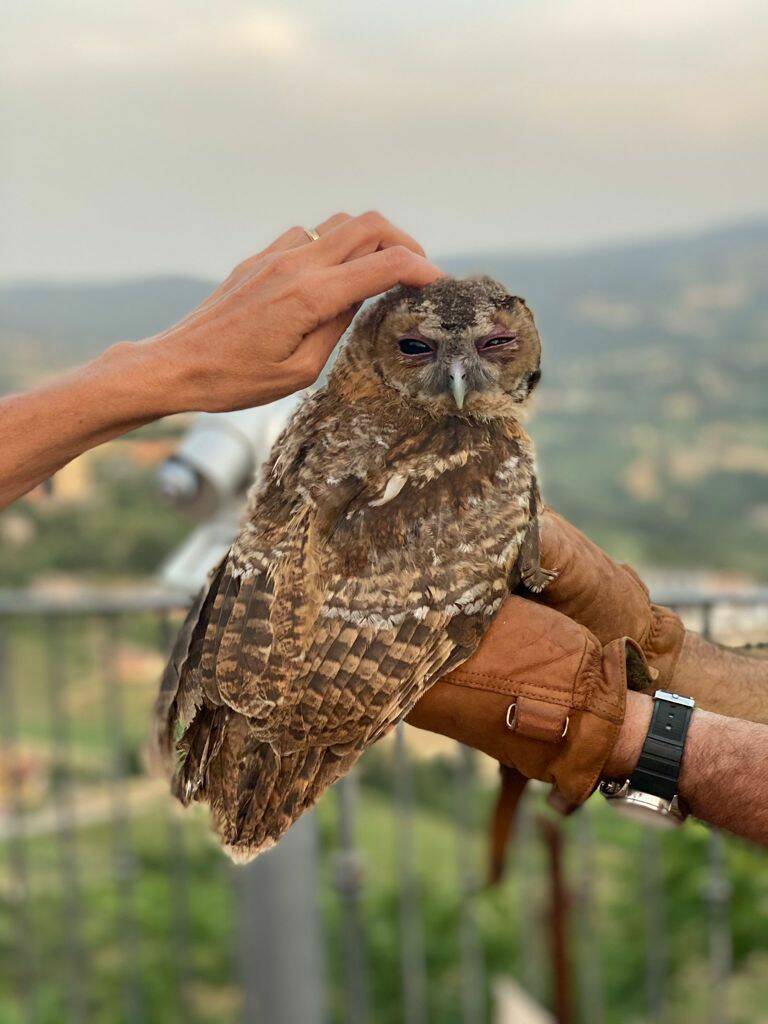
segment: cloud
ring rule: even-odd
[[[225,4],[214,14],[189,8],[175,0],[160,0],[153,6],[138,3],[126,17],[114,16],[109,7],[82,5],[69,18],[61,19],[55,11],[47,21],[43,16],[33,22],[18,17],[7,34],[3,60],[5,77],[24,80],[49,79],[76,71],[107,74],[112,70],[121,73],[127,68],[138,75],[151,68],[181,69],[214,64],[225,66],[227,62],[245,57],[257,57],[287,61],[299,55],[306,41],[301,15],[270,8],[241,9]]]
[[[243,53],[278,58],[295,58],[305,49],[306,37],[304,25],[296,16],[274,10],[257,10],[224,24],[218,34],[217,43],[223,52],[235,54]]]
[[[4,155],[0,185],[15,197],[8,207],[2,270],[17,273],[173,269],[218,270],[288,223],[318,219],[334,209],[380,207],[439,251],[555,245],[679,227],[746,213],[762,204],[768,156],[764,50],[768,33],[768,9],[752,0],[713,0],[701,9],[691,0],[649,0],[640,6],[607,0],[448,0],[313,3],[302,0],[135,0],[130,4],[106,4],[101,0],[12,0],[2,36]]]
[[[630,3],[618,3],[613,0],[564,0],[556,5],[555,19],[563,29],[596,38],[653,39],[668,39],[681,35],[690,40],[691,36],[726,26],[733,16],[750,9],[759,14],[758,4],[750,0],[729,4],[718,1],[703,4],[698,0],[644,0],[641,6]]]

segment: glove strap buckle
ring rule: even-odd
[[[567,736],[570,718],[566,707],[522,696],[511,703],[507,708],[505,719],[506,727],[511,731],[526,737],[552,743],[559,743]]]

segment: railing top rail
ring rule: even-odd
[[[47,615],[114,615],[128,613],[154,612],[183,610],[189,605],[193,595],[183,590],[152,583],[147,585],[116,587],[87,587],[58,592],[25,588],[0,588],[0,616]],[[685,588],[660,588],[652,593],[652,599],[657,603],[682,609],[711,608],[717,606],[755,607],[768,605],[768,586],[740,591],[718,590],[712,589],[697,591]]]
[[[756,607],[768,604],[768,587],[763,587],[734,591],[726,589],[704,589],[700,591],[687,588],[676,588],[670,587],[654,590],[651,595],[652,600],[658,604],[680,608],[694,608],[720,606]]]
[[[154,585],[145,587],[125,588],[91,588],[61,593],[22,589],[0,588],[0,616],[35,615],[114,615],[118,614],[183,610],[189,605],[192,596],[184,591]]]

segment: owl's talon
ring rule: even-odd
[[[522,580],[527,589],[536,594],[540,593],[553,581],[558,578],[559,572],[555,569],[549,570],[545,569],[540,566],[535,566],[523,573]]]

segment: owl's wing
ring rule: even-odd
[[[300,676],[285,679],[286,713],[252,732],[247,763],[234,796],[235,803],[225,809],[223,837],[239,856],[251,856],[273,844],[305,810],[312,806],[326,788],[348,771],[366,748],[386,734],[410,710],[427,687],[442,674],[470,656],[484,629],[478,618],[477,629],[463,628],[460,644],[450,628],[453,623],[441,609],[428,609],[425,613],[404,615],[396,628],[383,628],[336,619],[325,620],[316,629]],[[235,710],[245,707],[232,692],[228,697]]]
[[[239,575],[231,557],[215,570],[208,590],[188,619],[166,673],[158,708],[168,748],[176,738],[180,757],[173,788],[182,801],[207,800],[213,809],[217,830],[232,856],[244,860],[271,846],[304,810],[312,806],[325,789],[350,769],[362,752],[405,716],[433,680],[471,655],[486,626],[479,615],[451,614],[436,601],[406,610],[408,593],[430,594],[426,580],[414,575],[385,593],[376,577],[366,575],[335,590],[333,576],[316,594],[307,583],[314,569],[308,517],[291,539],[292,552],[276,573],[273,566]]]
[[[178,634],[162,677],[153,715],[152,753],[164,769],[173,771],[177,767],[175,756],[183,746],[191,726],[197,721],[198,727],[207,710],[225,708],[216,679],[216,663],[223,632],[236,604],[240,589],[239,581],[234,575],[229,553],[211,572],[207,582],[193,603]],[[266,599],[271,587],[265,575],[261,579]],[[249,633],[258,628],[258,621],[254,621]],[[188,798],[197,787],[188,787]]]
[[[354,609],[346,609],[346,616],[323,618],[318,622],[299,683],[287,733],[281,738],[286,748],[318,743],[334,748],[363,747],[374,741],[391,724],[407,713],[423,691],[432,672],[443,667],[457,649],[457,632],[450,631],[452,619],[443,607],[422,605],[403,611],[404,599],[395,625],[371,622],[356,623]],[[472,635],[472,647],[464,636],[465,658],[479,639],[479,633]]]
[[[272,646],[271,610],[275,587],[271,575],[275,560],[264,553],[285,547],[291,520],[291,503],[288,495],[295,491],[297,471],[307,450],[302,440],[313,435],[313,421],[320,413],[315,395],[301,404],[276,442],[253,501],[258,531],[249,540],[250,562],[234,556],[234,546],[209,575],[208,581],[190,608],[176,640],[162,679],[154,710],[152,748],[154,756],[174,777],[174,789],[185,803],[194,798],[204,799],[208,769],[231,725],[230,709],[219,691],[218,672],[228,672],[259,679],[267,666]],[[229,628],[230,640],[225,657],[221,659],[221,645]]]

